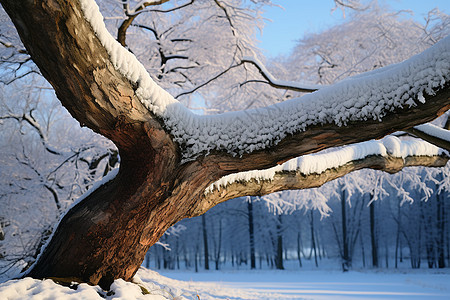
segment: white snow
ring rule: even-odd
[[[437,126],[430,123],[426,123],[428,124],[424,124],[413,127],[423,132],[446,141],[450,142],[450,131]]]
[[[114,67],[137,86],[136,94],[142,103],[152,112],[162,118],[176,141],[183,149],[184,160],[192,159],[202,153],[208,154],[211,150],[223,150],[234,155],[240,155],[276,144],[289,134],[304,130],[309,126],[332,122],[341,126],[352,120],[368,119],[381,120],[386,113],[396,108],[416,105],[416,100],[423,102],[423,93],[431,94],[450,80],[450,36],[444,39],[426,51],[402,63],[344,80],[332,86],[323,88],[311,94],[263,108],[234,112],[211,116],[195,115],[154,82],[136,57],[118,43],[106,29],[102,16],[94,0],[79,0],[85,17],[92,26],[99,39],[109,54]]]
[[[146,299],[157,300],[172,299],[160,295],[155,289],[154,294],[144,296],[139,285],[119,279],[112,284],[111,289],[115,293],[107,297],[107,292],[103,291],[99,286],[91,286],[85,283],[80,284],[76,284],[76,289],[74,289],[60,285],[49,279],[40,280],[27,277],[20,280],[11,280],[0,285],[0,299],[44,299],[48,300],[55,299],[71,299],[75,300],[82,299],[86,300],[95,299],[117,299],[128,300],[135,299]]]
[[[147,299],[151,300],[172,299],[182,300],[187,299],[199,299],[203,300],[220,299],[246,299],[250,300],[277,299],[425,299],[450,299],[450,274],[444,270],[438,272],[433,270],[385,271],[381,270],[360,272],[352,271],[345,273],[335,270],[258,270],[222,271],[218,272],[210,271],[202,271],[198,273],[191,271],[164,271],[165,276],[143,268],[138,271],[133,283],[116,280],[111,287],[112,292],[108,293],[97,286],[90,286],[86,284],[80,284],[74,289],[56,284],[51,280],[39,280],[28,278],[17,280],[11,280],[0,284],[0,298],[9,300],[22,299],[36,300],[41,299],[81,299],[85,300],[114,299]],[[151,294],[142,295],[140,286],[144,288]]]
[[[403,140],[393,136],[388,136],[380,140],[372,140],[343,147],[332,148],[316,153],[307,155],[292,159],[280,165],[264,170],[255,170],[231,174],[223,177],[209,186],[204,193],[209,193],[234,182],[257,180],[272,180],[277,172],[288,171],[294,171],[306,175],[315,173],[319,174],[328,169],[337,168],[346,164],[352,161],[359,160],[372,155],[389,156],[405,158],[408,156],[430,156],[442,154],[442,150],[435,146],[427,142],[418,139],[408,140]]]

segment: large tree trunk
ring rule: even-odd
[[[70,277],[79,281],[97,284],[107,288],[116,278],[131,279],[141,264],[149,247],[157,242],[166,229],[183,218],[199,214],[207,209],[198,200],[206,187],[219,176],[211,175],[208,165],[192,162],[180,166],[179,149],[157,119],[136,98],[133,85],[114,69],[104,48],[93,34],[92,29],[85,19],[77,2],[45,2],[1,1],[4,7],[15,24],[24,43],[39,68],[55,89],[57,96],[73,116],[84,125],[112,140],[118,147],[121,159],[120,171],[115,179],[96,190],[67,213],[58,226],[50,242],[27,275],[35,278],[52,277]]]
[[[50,242],[28,275],[36,278],[51,277],[74,277],[78,281],[88,282],[107,287],[117,278],[131,279],[141,264],[149,247],[154,244],[169,227],[187,215],[194,215],[189,211],[196,207],[196,200],[206,187],[207,182],[202,177],[190,176],[193,182],[179,181],[176,188],[175,178],[178,173],[174,168],[177,157],[175,148],[169,139],[159,145],[167,150],[151,155],[149,144],[131,153],[121,151],[121,170],[114,180],[97,189],[85,199],[68,211],[60,223]],[[192,190],[184,189],[185,185],[189,185]]]
[[[120,172],[116,178],[93,192],[68,212],[60,223],[48,245],[28,274],[36,278],[51,277],[70,277],[75,280],[97,284],[107,288],[115,278],[131,279],[141,264],[149,247],[159,239],[166,229],[181,219],[201,214],[216,204],[245,193],[204,195],[205,188],[222,176],[235,172],[271,167],[290,158],[327,148],[384,136],[389,133],[432,120],[450,107],[450,91],[448,84],[434,95],[423,95],[428,101],[413,108],[392,110],[386,113],[382,124],[376,120],[364,121],[365,131],[360,131],[361,123],[353,122],[341,127],[334,124],[315,125],[303,132],[295,133],[276,143],[270,150],[256,151],[236,158],[224,152],[216,152],[182,165],[180,158],[181,150],[163,125],[163,121],[152,114],[142,105],[135,93],[137,83],[132,83],[116,70],[106,50],[85,18],[78,2],[61,0],[41,1],[0,0],[2,5],[14,23],[27,50],[43,75],[54,88],[59,100],[79,122],[113,141],[118,148],[121,158]],[[384,165],[375,164],[377,168],[383,169]],[[285,189],[293,186],[285,183]],[[253,191],[246,190],[245,196]],[[414,118],[408,116],[412,111]]]

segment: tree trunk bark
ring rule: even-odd
[[[376,235],[375,214],[375,202],[372,202],[369,207],[370,219],[370,230],[371,240],[372,260],[372,264],[374,268],[378,268],[379,265],[378,260],[378,248]],[[373,197],[373,195],[370,196]]]
[[[209,257],[208,240],[206,224],[206,218],[204,214],[202,216],[202,232],[203,236],[204,252],[204,264],[205,270],[209,270]]]
[[[256,268],[255,247],[254,231],[253,214],[253,205],[252,198],[251,196],[247,204],[247,206],[248,212],[247,210],[248,215],[249,229],[249,235],[250,253],[251,269],[255,269]]]
[[[175,222],[180,209],[168,202],[170,176],[166,171],[174,169],[174,156],[169,158],[156,154],[148,157],[148,152],[143,156],[139,156],[136,151],[131,157],[123,152],[120,172],[114,180],[97,189],[88,197],[69,210],[60,223],[49,243],[28,275],[36,278],[53,277],[73,277],[84,282],[99,284],[103,287],[109,287],[113,280],[117,278],[131,279],[141,264],[149,247],[157,241],[167,228]],[[153,172],[156,166],[159,172]]]
[[[349,243],[347,233],[347,227],[346,208],[345,191],[342,187],[341,201],[341,205],[342,225],[342,240],[343,246],[342,261],[342,268],[345,273],[349,270]]]
[[[367,130],[360,131],[361,122],[352,122],[342,127],[332,124],[318,125],[298,134],[290,135],[268,151],[258,151],[235,158],[223,152],[215,153],[182,165],[180,161],[181,151],[158,119],[143,106],[136,95],[136,83],[132,83],[115,68],[106,50],[85,18],[78,1],[41,1],[0,0],[17,29],[23,43],[43,75],[54,88],[58,99],[79,122],[113,141],[119,149],[121,160],[120,171],[116,178],[97,189],[70,210],[62,219],[48,245],[28,274],[36,278],[57,277],[98,284],[107,289],[116,278],[131,279],[141,264],[149,247],[160,238],[166,229],[181,219],[201,214],[216,204],[226,200],[225,196],[206,199],[204,192],[207,187],[222,176],[235,172],[272,166],[293,157],[331,147],[382,136],[393,131],[426,122],[445,112],[450,105],[450,92],[447,85],[436,97],[438,101],[428,101],[404,112],[398,111],[389,112],[380,124],[377,119],[364,121]],[[414,112],[414,119],[409,116],[409,112]]]
[[[436,218],[437,226],[437,242],[438,268],[445,268],[445,248],[444,244],[445,230],[445,222],[444,218],[445,214],[442,194],[446,193],[442,190],[441,193],[437,193],[436,195],[437,209],[437,220]]]
[[[280,214],[278,217],[278,222],[276,227],[277,229],[277,244],[276,259],[275,264],[277,269],[282,270],[284,270],[283,259],[283,245],[282,226],[282,217]]]

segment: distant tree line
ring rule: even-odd
[[[389,175],[371,171],[363,171],[326,185],[312,193],[301,191],[290,191],[262,197],[237,198],[215,207],[202,216],[180,222],[160,240],[160,244],[152,247],[146,256],[145,266],[158,269],[214,269],[219,270],[224,266],[239,269],[258,269],[263,268],[284,269],[286,260],[296,261],[300,269],[308,259],[317,268],[331,260],[341,264],[343,270],[347,271],[353,266],[359,268],[445,268],[450,266],[450,201],[448,189],[448,167],[441,170],[418,168],[406,171],[396,175]],[[365,186],[359,185],[363,180],[367,181]],[[316,199],[303,199],[308,196]]]

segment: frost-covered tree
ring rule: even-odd
[[[2,154],[0,158],[0,204],[1,208],[0,217],[8,226],[4,228],[4,238],[1,242],[3,257],[0,262],[1,274],[17,264],[22,265],[32,262],[51,231],[52,225],[69,206],[98,180],[108,173],[118,162],[118,154],[113,144],[85,128],[81,129],[76,122],[52,96],[53,92],[43,78],[34,74],[0,87],[0,148]]]
[[[352,77],[308,95],[263,108],[210,116],[195,115],[155,82],[172,67],[167,61],[171,49],[183,48],[178,41],[160,40],[159,75],[152,79],[144,66],[135,57],[133,47],[127,49],[108,32],[97,5],[93,0],[65,1],[33,1],[1,0],[2,5],[12,20],[30,57],[55,90],[58,98],[78,122],[113,141],[119,150],[122,164],[117,175],[89,193],[67,212],[58,225],[50,241],[27,274],[36,278],[49,277],[68,278],[108,287],[115,278],[131,279],[141,264],[149,247],[157,242],[167,228],[184,218],[200,215],[219,203],[238,196],[261,195],[281,190],[315,187],[359,168],[373,168],[394,172],[411,165],[443,165],[447,159],[438,148],[419,141],[411,142],[392,137],[350,146],[345,145],[382,137],[397,130],[404,130],[432,120],[450,108],[450,39],[446,38],[422,53],[402,63]],[[221,8],[220,19],[234,27],[231,16],[238,14],[239,1],[197,1]],[[131,2],[123,2],[127,18],[131,18],[159,1],[140,2],[134,9]],[[238,52],[245,49],[237,42],[230,46]],[[427,126],[421,130],[432,134],[437,129]],[[187,68],[196,62],[183,58]],[[216,97],[217,89],[206,96]],[[232,35],[238,34],[233,27]],[[328,148],[325,152],[312,154]]]

